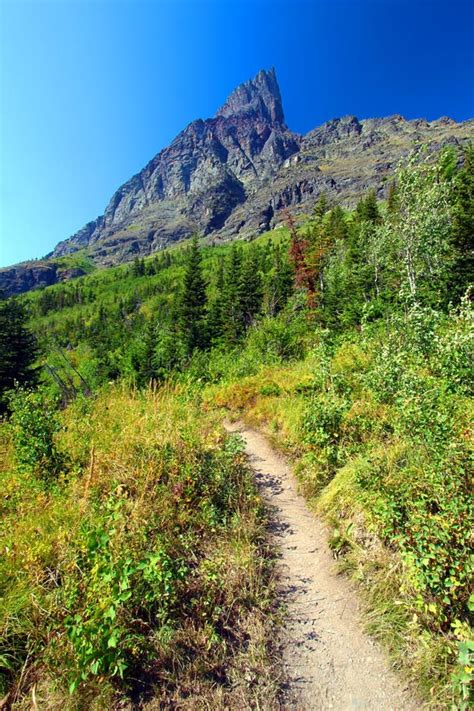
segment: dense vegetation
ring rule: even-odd
[[[260,425],[291,455],[306,495],[333,525],[331,544],[341,566],[359,580],[366,600],[368,628],[385,643],[396,663],[414,677],[426,699],[435,706],[466,707],[472,649],[469,586],[472,525],[470,425],[472,385],[473,323],[470,288],[474,226],[474,156],[469,147],[462,157],[448,150],[435,161],[419,152],[395,174],[385,203],[369,192],[351,212],[321,198],[300,226],[287,213],[284,226],[247,244],[201,246],[199,240],[152,257],[2,303],[2,324],[16,321],[10,314],[27,312],[40,349],[41,385],[31,392],[33,351],[23,317],[18,319],[24,341],[1,352],[3,400],[10,413],[3,427],[4,446],[2,547],[6,553],[0,574],[4,610],[1,622],[5,690],[12,684],[18,698],[33,687],[64,705],[64,689],[70,687],[72,707],[119,694],[142,695],[152,686],[165,703],[189,698],[190,707],[213,702],[271,708],[275,686],[269,665],[270,565],[265,555],[260,505],[235,439],[227,440],[218,426],[225,409]],[[32,355],[15,374],[13,350]]]

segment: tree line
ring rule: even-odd
[[[418,153],[394,173],[385,204],[378,201],[374,191],[369,191],[350,212],[321,194],[308,220],[300,227],[289,212],[284,216],[289,236],[259,244],[234,242],[225,250],[202,249],[197,234],[187,249],[165,252],[147,260],[138,258],[126,268],[113,269],[105,281],[89,277],[79,284],[44,290],[36,300],[5,299],[0,302],[1,349],[0,354],[0,389],[3,394],[16,383],[34,383],[38,343],[27,325],[27,303],[39,317],[51,311],[55,316],[37,336],[45,354],[51,338],[66,350],[86,343],[94,355],[95,381],[99,382],[124,376],[131,377],[139,384],[166,378],[171,371],[184,368],[196,351],[233,349],[262,317],[274,317],[288,308],[296,315],[304,302],[305,319],[335,331],[358,327],[362,322],[376,319],[414,303],[445,310],[459,301],[472,282],[474,230],[474,149],[468,145],[460,162],[455,151],[447,149],[436,162]],[[109,283],[126,278],[131,280],[126,292],[111,292]],[[70,314],[61,310],[76,303],[83,309]]]

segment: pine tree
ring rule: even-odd
[[[311,277],[312,288],[311,299],[312,308],[321,307],[325,288],[324,281],[324,271],[332,249],[336,239],[335,235],[342,229],[338,221],[331,225],[331,220],[334,221],[334,214],[338,215],[338,212],[331,211],[330,220],[330,224],[326,225],[321,222],[314,226],[310,235],[308,252],[306,258],[307,270]],[[342,209],[341,212],[341,219],[345,226]]]
[[[276,315],[284,308],[293,290],[294,274],[288,259],[282,256],[280,245],[276,244],[274,251],[274,260],[273,269],[270,275],[270,281],[268,285],[266,298],[267,308],[270,315]]]
[[[370,190],[365,197],[360,200],[356,207],[356,215],[361,223],[363,221],[373,224],[378,224],[382,221],[378,207],[376,194],[374,190]]]
[[[316,217],[321,218],[328,212],[329,208],[328,200],[325,193],[321,193],[315,206],[313,212]]]
[[[295,287],[299,288],[303,288],[307,291],[309,295],[314,291],[314,285],[312,275],[308,269],[307,258],[310,245],[307,236],[300,234],[296,226],[295,220],[289,211],[285,209],[284,216],[290,235],[289,258],[294,268]]]
[[[247,330],[261,310],[263,294],[261,275],[259,269],[259,255],[255,248],[250,248],[243,263],[241,273],[237,297],[240,309],[241,327],[242,330]]]
[[[375,190],[370,190],[367,195],[365,201],[365,219],[370,223],[375,225],[381,223],[381,218],[378,206],[376,194]]]
[[[242,255],[241,248],[234,242],[228,259],[226,265],[223,292],[223,304],[222,308],[223,318],[223,332],[225,341],[230,344],[236,343],[243,332],[243,322],[242,307],[240,301],[241,294],[240,289],[242,270]]]
[[[34,362],[38,354],[38,346],[34,336],[26,325],[26,313],[21,303],[16,299],[5,300],[0,297],[0,410],[5,410],[4,396],[6,391],[14,387],[15,383],[22,385],[33,385],[37,378],[37,373],[34,367]]]
[[[222,338],[224,330],[224,308],[223,298],[225,278],[224,275],[224,259],[220,258],[217,263],[217,274],[215,284],[213,297],[209,307],[207,320],[208,326],[208,333],[209,339],[212,344],[217,344]]]
[[[464,165],[455,178],[454,191],[454,209],[452,235],[452,244],[455,254],[449,277],[449,298],[456,303],[473,281],[474,269],[474,253],[473,249],[474,241],[474,146],[470,145],[466,149],[464,155]]]
[[[183,292],[180,307],[179,322],[183,340],[189,355],[197,348],[204,348],[207,344],[205,317],[206,299],[206,286],[202,271],[201,256],[199,248],[198,238],[194,234],[191,246],[187,255],[187,260],[184,278]]]
[[[141,258],[136,257],[134,260],[131,270],[132,276],[137,277],[144,276],[146,272],[145,262],[143,258],[139,259]]]
[[[336,205],[330,212],[329,219],[327,225],[327,232],[333,240],[347,240],[349,232],[345,217],[344,212],[340,206]]]
[[[387,201],[387,209],[390,214],[394,214],[398,209],[398,194],[397,187],[395,181],[391,181],[389,187]]]

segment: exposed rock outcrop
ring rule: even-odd
[[[302,137],[290,131],[286,125],[278,82],[273,68],[236,88],[213,118],[194,121],[138,173],[118,189],[107,206],[103,215],[90,222],[70,238],[58,244],[49,257],[55,259],[82,249],[98,265],[106,266],[129,260],[138,255],[146,255],[189,236],[194,231],[220,239],[243,238],[266,230],[278,223],[280,209],[291,206],[297,212],[309,209],[322,191],[350,205],[368,188],[375,188],[380,195],[384,194],[386,177],[402,157],[418,142],[430,143],[435,149],[448,143],[459,144],[473,137],[474,121],[459,124],[445,117],[429,122],[422,119],[407,121],[401,116],[360,120],[353,115],[331,120]],[[43,262],[20,265],[0,271],[0,287],[8,293],[16,293],[58,281],[58,272]]]

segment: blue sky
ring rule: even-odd
[[[409,118],[420,117],[431,119],[447,114],[459,121],[474,116],[474,4],[469,0],[271,0],[157,0],[145,2],[138,0],[0,0],[0,266],[46,254],[56,243],[72,234],[103,211],[114,190],[145,164],[194,118],[211,116],[237,84],[255,75],[260,68],[276,67],[289,128],[302,133],[334,117],[353,113],[361,118],[401,113]]]

